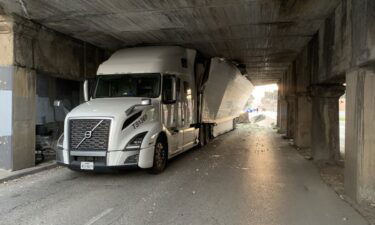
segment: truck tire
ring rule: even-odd
[[[211,125],[209,124],[205,124],[205,142],[206,146],[210,141],[211,137],[212,134],[211,133]]]
[[[206,142],[205,137],[206,139],[205,131],[205,127],[206,126],[202,125],[201,126],[199,129],[199,146],[202,147],[206,145]]]
[[[167,145],[165,141],[161,138],[159,137],[156,142],[155,146],[154,157],[153,167],[148,170],[149,173],[154,174],[158,174],[164,171],[165,168],[167,163],[168,158],[168,154]]]

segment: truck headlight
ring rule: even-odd
[[[139,150],[141,147],[142,142],[147,133],[148,132],[143,132],[139,134],[138,134],[130,140],[128,144],[126,145],[125,149],[126,151],[130,151]]]

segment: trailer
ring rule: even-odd
[[[89,81],[84,82],[84,94],[85,102],[72,110],[66,115],[64,134],[59,140],[57,150],[57,163],[75,170],[102,170],[116,168],[138,167],[147,169],[153,173],[159,173],[164,170],[169,159],[202,143],[207,143],[209,139],[214,137],[233,128],[233,119],[238,116],[250,95],[251,84],[239,71],[234,65],[227,61],[219,58],[208,59],[200,55],[196,50],[173,46],[138,47],[123,49],[116,52],[106,61],[99,66],[93,91],[89,92]]]
[[[203,83],[201,119],[201,124],[208,126],[209,136],[213,138],[219,135],[235,129],[235,119],[242,113],[247,102],[250,97],[253,87],[252,83],[246,78],[234,64],[222,58],[215,57],[211,59],[207,80]]]

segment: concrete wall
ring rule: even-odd
[[[285,87],[286,87],[285,83],[286,79],[286,74],[284,74],[282,79],[281,80],[278,84],[279,87],[278,92],[278,112],[277,116],[278,126],[278,132],[281,134],[286,134],[287,130],[287,105]]]
[[[282,88],[279,97],[280,112],[286,111],[285,121],[286,127],[286,133],[288,138],[293,138],[297,147],[304,148],[309,148],[311,144],[311,130],[312,108],[312,102],[310,90],[314,78],[318,77],[318,39],[316,35],[296,58],[293,64],[288,69],[284,75],[281,82]],[[280,116],[280,125],[282,120]],[[286,101],[284,104],[284,97]]]
[[[345,190],[352,198],[360,202],[364,201],[375,202],[375,147],[375,124],[374,120],[375,78],[375,29],[374,25],[375,17],[375,1],[371,0],[351,0],[352,8],[351,12],[352,18],[352,53],[351,67],[346,73],[347,92],[346,97],[347,98],[346,109],[345,171]]]
[[[295,127],[296,111],[297,102],[296,104],[296,78],[295,67],[295,63],[293,63],[293,64],[289,66],[287,72],[286,70],[285,79],[285,83],[284,81],[285,89],[286,109],[287,115],[287,119],[286,124],[287,122],[286,133],[286,137],[290,139],[294,138]]]
[[[2,168],[9,169],[12,167],[12,132],[13,128],[12,124],[13,100],[13,67],[12,67],[14,55],[13,52],[13,42],[14,38],[13,33],[13,23],[6,17],[0,15],[0,28],[3,32],[0,33],[0,100],[0,124],[1,122],[0,131],[0,164]]]
[[[340,2],[335,10],[331,12],[325,20],[322,20],[319,31],[298,55],[292,67],[287,71],[285,80],[286,90],[285,95],[288,101],[288,129],[287,136],[294,139],[296,146],[303,148],[308,148],[312,145],[311,141],[312,131],[327,137],[336,137],[336,126],[338,126],[333,118],[335,118],[336,102],[336,97],[331,96],[332,92],[331,88],[324,89],[320,89],[320,93],[325,91],[328,93],[321,93],[314,100],[311,92],[314,86],[321,85],[326,88],[328,84],[335,86],[345,83],[345,72],[351,67],[351,54],[352,50],[351,43],[351,9],[352,7],[351,0],[345,0]],[[331,123],[313,129],[312,123],[323,123],[329,121]],[[329,146],[334,146],[335,140],[331,144],[328,140],[321,149],[329,149]],[[317,146],[322,143],[312,143]],[[329,115],[324,113],[324,111],[329,112]],[[322,114],[322,117],[315,117]],[[324,156],[329,154],[322,153]],[[328,103],[334,105],[327,105]]]
[[[106,52],[103,50],[91,45],[66,36],[45,28],[39,25],[15,16],[11,17],[0,16],[0,24],[1,28],[7,31],[0,33],[0,50],[5,54],[0,54],[0,71],[1,75],[0,92],[0,99],[2,104],[0,108],[0,115],[4,115],[4,127],[0,128],[0,168],[11,170],[16,170],[29,167],[34,165],[36,110],[36,77],[41,74],[58,78],[77,80],[82,80],[86,77],[91,77],[95,75],[97,67],[105,58]]]
[[[375,202],[375,165],[375,152],[374,148],[375,142],[374,132],[375,128],[374,116],[375,56],[375,28],[373,24],[375,20],[375,0],[343,0],[321,25],[318,34],[318,44],[311,49],[318,52],[319,59],[318,63],[312,62],[310,64],[318,67],[316,75],[312,75],[311,86],[313,102],[313,111],[311,132],[312,136],[312,146],[315,159],[330,160],[338,160],[338,99],[344,90],[342,84],[346,82],[347,92],[346,140],[345,177],[345,190],[354,200]],[[300,125],[297,118],[297,130]]]
[[[312,107],[310,94],[309,89],[310,84],[311,86],[311,62],[310,45],[307,45],[299,55],[296,60],[296,98],[297,96],[295,127],[295,133],[294,137],[295,141],[295,145],[300,148],[309,148],[311,140],[310,139],[311,135],[310,133],[311,127]]]
[[[347,118],[346,127],[346,149],[345,186],[346,192],[354,199],[361,201],[368,201],[375,202],[375,173],[374,175],[375,167],[375,124],[374,120],[375,116],[375,88],[375,71],[363,68],[348,72],[347,77],[347,107],[346,112]]]
[[[76,80],[82,80],[86,77],[93,77],[96,73],[97,66],[106,58],[106,52],[101,49],[89,44],[69,37],[48,29],[36,24],[18,17],[14,17],[14,66],[24,67],[45,73],[60,78]]]
[[[15,66],[13,74],[13,112],[12,127],[13,125],[12,146],[12,163],[13,161],[12,169],[14,170],[31,167],[35,164],[34,155],[35,147],[35,113],[36,103],[35,99],[36,91],[35,93],[36,81],[36,71],[25,68]]]

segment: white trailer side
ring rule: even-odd
[[[202,123],[214,124],[212,134],[214,137],[234,129],[234,125],[233,120],[241,114],[250,96],[253,89],[252,83],[245,77],[241,73],[237,67],[231,63],[223,59],[215,57],[211,59],[210,68],[207,81],[205,82],[202,100],[202,117],[201,119]]]

